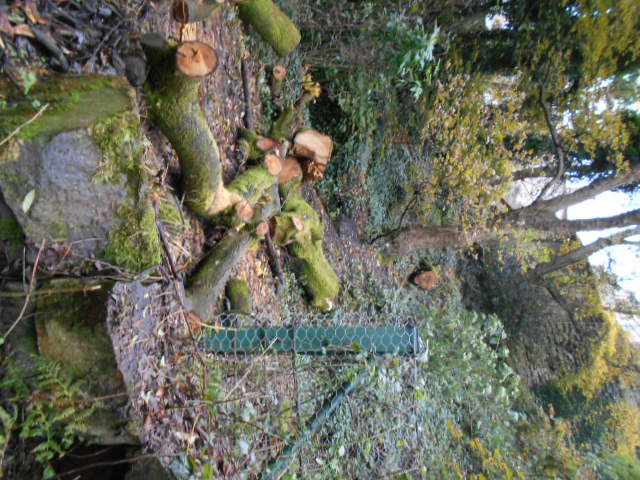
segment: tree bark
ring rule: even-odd
[[[184,23],[189,23],[206,20],[213,12],[215,10],[222,6],[222,4],[215,0],[174,0],[172,7],[172,16],[177,22]]]
[[[423,226],[425,227],[415,227],[403,229],[396,233],[392,237],[383,247],[384,254],[394,257],[399,257],[408,255],[417,251],[429,248],[454,247],[460,247],[467,246],[475,242],[485,240],[494,236],[492,232],[487,231],[469,232],[464,232],[461,228],[452,227]]]

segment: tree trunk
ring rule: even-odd
[[[457,227],[448,227],[427,226],[421,227],[406,228],[393,235],[391,239],[383,247],[383,252],[387,255],[394,257],[399,257],[408,255],[417,251],[429,248],[456,247],[468,246],[474,242],[485,240],[494,236],[491,232],[485,231],[473,232],[465,232],[461,229]]]
[[[271,0],[243,0],[238,3],[239,12],[242,20],[250,24],[258,33],[276,52],[280,56],[285,56],[289,54],[296,48],[300,41],[301,37],[298,29],[284,12]]]

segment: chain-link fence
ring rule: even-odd
[[[429,446],[424,444],[424,416],[428,415],[416,384],[420,368],[427,356],[427,348],[411,320],[366,313],[335,313],[331,315],[293,314],[279,317],[226,314],[218,317],[211,334],[204,339],[209,363],[214,370],[216,390],[211,396],[218,429],[213,434],[224,459],[227,478],[294,478],[303,479],[358,478],[385,478],[416,470]]]

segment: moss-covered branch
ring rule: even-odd
[[[238,3],[239,12],[242,20],[250,24],[258,33],[276,52],[279,56],[285,56],[289,54],[296,48],[300,41],[301,37],[298,29],[284,12],[271,0],[244,0]]]
[[[323,249],[324,227],[320,215],[302,198],[299,181],[294,180],[280,186],[284,199],[282,210],[282,214],[276,218],[276,226],[273,238],[275,243],[282,246],[287,245],[290,252],[297,260],[294,265],[295,272],[310,297],[313,306],[326,310],[332,307],[334,298],[338,295],[340,286],[339,279],[324,254]]]

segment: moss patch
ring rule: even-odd
[[[140,272],[152,266],[160,263],[162,259],[162,247],[155,221],[155,215],[149,203],[145,202],[144,206],[136,208],[122,207],[118,212],[118,216],[124,221],[109,234],[107,245],[104,250],[104,255],[107,260],[124,267],[134,272]]]
[[[44,104],[50,105],[35,121],[23,127],[15,137],[27,142],[41,135],[52,136],[60,132],[89,127],[99,119],[130,108],[133,91],[124,78],[111,76],[89,75],[88,76],[72,77],[53,76],[42,78],[33,86],[27,98],[7,79],[0,79],[0,101],[6,102],[6,107],[0,113],[0,138],[4,138],[11,134],[14,130],[32,119]]]
[[[251,294],[247,283],[243,279],[235,278],[229,280],[226,286],[226,295],[230,303],[230,312],[248,315],[252,312],[253,304]]]
[[[0,240],[7,240],[14,244],[21,244],[24,237],[24,233],[20,225],[17,220],[11,219],[0,219]]]
[[[119,183],[123,175],[127,176],[129,183],[132,187],[137,187],[141,176],[139,125],[139,119],[136,113],[130,112],[124,112],[100,122],[91,127],[90,132],[102,154],[102,161],[91,179],[95,183]],[[137,193],[137,188],[132,193]]]

